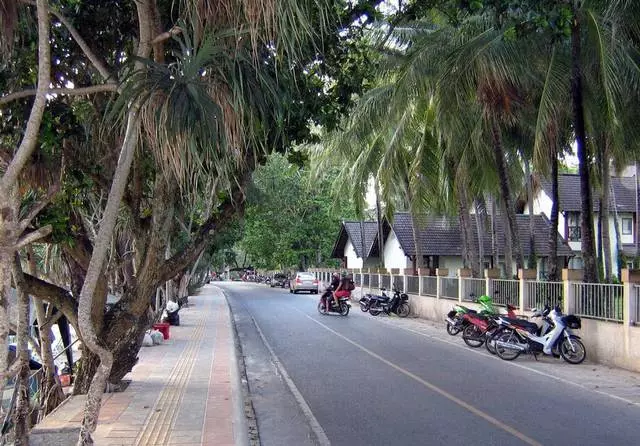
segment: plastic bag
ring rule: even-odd
[[[150,334],[151,337],[154,345],[159,345],[163,343],[164,341],[164,337],[162,333],[158,330],[152,330]]]
[[[166,303],[166,311],[169,313],[171,313],[175,312],[179,310],[179,306],[176,302],[170,301]]]
[[[154,345],[154,343],[152,338],[149,332],[146,332],[144,336],[144,337],[142,345],[146,347],[149,347]]]

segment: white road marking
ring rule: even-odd
[[[330,442],[324,430],[314,415],[306,401],[298,389],[293,381],[289,376],[284,367],[276,355],[253,316],[251,318],[264,344],[270,353],[274,364],[286,383],[307,419],[312,430],[313,431],[320,446],[330,446]]]

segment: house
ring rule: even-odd
[[[377,246],[374,250],[373,244],[378,232],[378,226],[376,221],[342,221],[340,230],[332,252],[332,258],[337,258],[342,260],[342,267],[355,269],[360,268],[374,268],[379,266],[379,256]],[[364,234],[364,244],[363,240],[362,234]]]
[[[421,245],[424,265],[429,268],[448,268],[450,275],[454,275],[458,269],[463,267],[462,252],[462,237],[459,219],[455,217],[433,216],[420,216],[420,231],[419,238]],[[387,221],[383,226],[384,248],[384,265],[386,269],[397,268],[403,269],[412,267],[416,253],[410,213],[397,212],[390,225]],[[546,259],[549,255],[548,241],[551,222],[543,215],[534,215],[535,252],[538,259],[538,271],[541,276],[545,274]],[[334,257],[346,258],[346,267],[357,268],[362,264],[360,252],[352,249],[353,243],[349,238],[349,225],[352,229],[359,228],[359,222],[349,222],[348,227],[343,226],[334,248]],[[365,222],[371,232],[367,233],[365,246],[371,246],[365,256],[365,267],[374,267],[378,264],[377,245],[377,225],[373,222]],[[525,257],[530,256],[529,242],[529,215],[516,215],[520,240]],[[484,265],[486,269],[491,266],[492,243],[491,224],[487,221],[482,232],[482,241]],[[565,240],[558,234],[558,254],[560,258],[560,266],[565,266],[573,252]],[[504,257],[504,220],[499,218],[496,222],[496,238],[498,257]],[[476,216],[472,215],[471,219],[473,238],[472,243],[476,252],[479,246],[477,234]],[[504,259],[500,259],[500,266],[504,271]],[[374,238],[369,241],[372,233]]]
[[[612,265],[617,265],[618,253],[618,244],[622,248],[620,253],[628,259],[627,266],[631,268],[634,258],[638,256],[637,219],[638,211],[638,195],[637,178],[634,171],[634,176],[627,176],[611,177],[609,232],[609,237],[611,241],[611,251]],[[559,222],[558,229],[560,233],[568,242],[575,255],[569,264],[569,268],[582,268],[581,247],[581,209],[580,176],[575,174],[560,174],[558,179],[559,199]],[[552,202],[552,186],[549,180],[540,180],[540,189],[534,199],[534,214],[543,214],[550,217]],[[600,246],[597,234],[600,201],[599,194],[595,189],[592,197],[593,201],[594,223],[596,248]],[[620,245],[616,234],[616,222],[620,235]],[[618,270],[614,266],[614,272]]]

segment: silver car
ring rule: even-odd
[[[290,283],[290,293],[297,293],[300,291],[309,291],[310,293],[317,294],[319,289],[319,281],[315,277],[313,273],[303,272],[297,272],[293,278]]]

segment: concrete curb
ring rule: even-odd
[[[248,382],[242,349],[235,322],[235,317],[227,296],[223,289],[218,288],[225,298],[232,329],[233,339],[231,374],[236,377],[232,381],[232,393],[234,401],[234,423],[240,426],[237,436],[234,432],[236,445],[241,446],[259,446],[261,445],[257,421],[249,389]],[[246,435],[239,435],[242,431]]]

